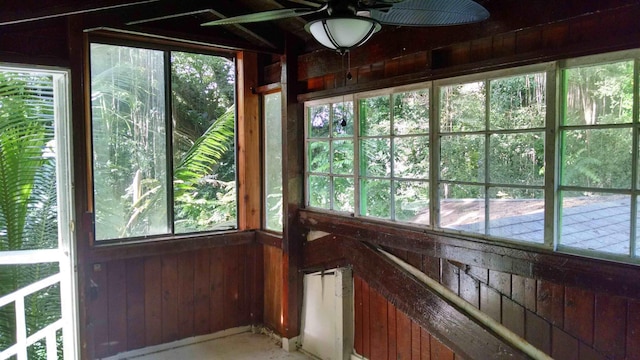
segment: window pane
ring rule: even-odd
[[[331,196],[330,195],[330,178],[327,176],[319,176],[311,175],[308,177],[309,199],[309,206],[319,208],[329,209]]]
[[[409,222],[424,225],[430,224],[429,201],[429,182],[421,182],[397,181],[395,188],[395,220],[403,222]]]
[[[631,159],[632,139],[632,130],[628,128],[617,129],[567,130],[562,133],[563,138],[561,183],[562,185],[604,188],[611,188],[630,189],[632,182],[631,177],[632,163]]]
[[[640,208],[636,210],[636,235],[635,233],[636,241],[636,250],[635,248],[636,253],[636,257],[640,257]],[[639,205],[640,203],[640,197],[637,197],[636,200]]]
[[[425,89],[419,91],[407,92],[394,95],[394,135],[417,134],[426,134],[429,130],[429,90]]]
[[[532,185],[543,185],[544,181],[544,132],[537,132],[535,133],[509,134],[495,134],[490,136],[490,157],[489,161],[490,177],[490,183],[509,184]]]
[[[333,141],[333,155],[332,170],[332,174],[339,174],[348,175],[353,174],[354,162],[353,164],[354,148],[353,141],[349,140],[341,141]]]
[[[172,52],[171,59],[173,140],[174,190],[174,211],[175,233],[185,233],[201,231],[236,229],[236,189],[235,152],[235,97],[234,64],[230,59],[214,56],[190,53]]]
[[[329,122],[330,120],[329,105],[319,105],[321,106],[309,107],[307,111],[308,117],[308,138],[316,138],[329,137]]]
[[[489,234],[493,236],[539,243],[544,243],[544,213],[545,207],[543,190],[531,189],[494,188],[489,190],[489,210],[490,214],[489,229]]]
[[[360,111],[359,115],[360,119],[360,132],[362,136],[389,135],[391,130],[390,127],[390,111],[389,96],[381,96],[360,100]]]
[[[94,193],[96,217],[95,231],[97,240],[154,235],[170,232],[167,210],[167,179],[165,93],[163,52],[150,50],[98,44],[91,44],[91,79]]]
[[[264,173],[265,203],[265,225],[267,229],[278,231],[282,231],[283,222],[282,191],[282,124],[281,101],[281,92],[264,95],[264,120],[265,124],[264,147],[264,164],[265,169]]]
[[[391,219],[391,211],[390,207],[391,201],[391,182],[388,180],[374,180],[365,179],[361,180],[360,195],[360,213],[361,215],[387,219]]]
[[[361,158],[360,171],[362,176],[383,177],[389,177],[391,170],[390,147],[390,139],[367,139],[365,140],[361,140]]]
[[[394,139],[394,177],[403,178],[416,178],[427,179],[429,172],[429,138],[425,136],[420,137],[406,137]]]
[[[354,201],[355,197],[354,192],[355,187],[354,184],[354,179],[352,178],[334,177],[334,210],[347,212],[354,213]]]
[[[625,61],[615,63],[569,69],[564,70],[565,85],[565,110],[563,124],[568,125],[584,125],[626,123],[632,122],[633,97],[633,76],[634,70],[633,61]]]
[[[464,231],[484,234],[485,222],[485,210],[484,187],[480,186],[458,185],[444,183],[440,185],[440,227],[454,229]]]
[[[329,142],[309,142],[308,144],[309,148],[308,153],[308,168],[309,172],[322,173],[329,173],[330,167],[330,163],[328,154],[330,153],[329,148]]]
[[[65,103],[67,94],[58,93],[54,90],[57,84],[52,75],[44,73],[24,73],[5,68],[0,70],[0,181],[1,185],[0,202],[0,250],[58,249],[58,230],[57,167],[66,162],[57,163],[58,156],[62,156],[59,160],[64,160],[64,151],[57,147],[72,139],[58,138],[65,131],[56,131],[55,127],[66,123],[70,119],[56,108],[56,102]],[[12,270],[13,266],[0,266],[0,292],[11,292],[28,284],[20,284],[21,276],[29,280],[27,273],[17,269]],[[0,344],[8,345],[6,341],[14,338],[5,327],[0,338]],[[72,206],[74,204],[61,204],[61,207]],[[60,190],[68,190],[61,183]],[[10,311],[5,306],[1,311]],[[4,322],[5,326],[11,322]]]
[[[333,104],[333,137],[349,136],[353,136],[354,132],[353,131],[353,102],[343,102],[341,103]]]
[[[485,129],[485,88],[484,81],[444,87],[440,88],[440,132],[455,132],[478,131]]]
[[[631,214],[630,197],[626,195],[606,194],[589,194],[578,192],[562,192],[562,207],[560,233],[560,245],[598,251],[620,254],[628,254],[630,241],[630,220]]]
[[[538,73],[493,80],[490,83],[491,92],[490,105],[490,129],[522,129],[529,128],[544,127],[546,114],[546,73]]]
[[[484,145],[485,139],[484,135],[458,135],[454,136],[445,136],[441,137],[441,151],[440,178],[444,180],[475,182],[484,182],[485,178],[484,173],[485,167],[484,163],[485,151]]]

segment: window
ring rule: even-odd
[[[235,132],[235,69],[233,61],[219,56],[163,51],[97,43],[91,43],[91,91],[95,235],[97,240],[107,240],[233,229],[237,228],[236,217]]]
[[[306,110],[307,126],[306,158],[307,170],[308,205],[314,207],[352,213],[354,212],[354,128],[353,101],[341,99],[335,102],[309,106]]]
[[[360,147],[360,215],[406,222],[429,224],[429,90],[418,90],[388,95],[364,98],[359,101]]]
[[[346,96],[357,104],[352,128],[342,129],[336,99],[307,102],[307,207],[349,212],[353,203],[354,215],[384,221],[404,222],[442,232],[468,235],[486,239],[516,242],[567,252],[624,261],[638,262],[640,247],[638,231],[640,190],[640,98],[639,89],[640,49],[441,80],[432,83]]]
[[[265,229],[281,232],[283,228],[283,209],[282,166],[282,115],[281,92],[272,93],[264,95],[263,100],[264,132],[264,191],[265,196],[264,203]]]
[[[497,78],[459,84],[439,86],[440,161],[439,202],[440,227],[506,238],[540,243],[544,243],[544,173],[544,157],[546,100],[546,73],[531,73],[502,78]]]
[[[637,170],[638,150],[637,88],[635,70],[639,61],[631,59],[622,59],[605,63],[570,64],[562,73],[562,115],[560,127],[561,143],[561,157],[560,187],[558,195],[559,207],[559,246],[622,255],[636,256],[638,252],[636,236],[632,229],[637,228],[638,176]]]

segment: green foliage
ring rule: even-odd
[[[490,129],[517,129],[544,128],[546,113],[546,73],[537,73],[533,74],[523,75],[500,79],[490,80]]]
[[[633,166],[632,161],[632,132],[630,128],[602,128],[601,125],[630,123],[632,119],[633,107],[633,61],[624,61],[614,63],[569,69],[564,71],[565,89],[563,123],[567,125],[591,125],[591,130],[567,129],[562,132],[562,161],[561,184],[588,187],[630,189],[632,184],[631,175]]]
[[[3,190],[0,194],[0,251],[51,248],[58,247],[57,228],[57,207],[55,171],[54,122],[53,88],[51,76],[3,72],[0,75],[0,185]],[[30,295],[25,301],[25,312],[29,335],[60,318],[60,291],[57,285]],[[52,274],[59,272],[58,264],[48,264],[0,266],[0,296],[5,295]],[[15,314],[13,306],[8,305],[0,309],[0,349],[4,349],[15,343]],[[30,358],[37,359],[47,358],[43,351],[35,351]]]
[[[485,89],[484,82],[478,82],[459,85],[442,87],[440,90],[440,132],[457,132],[480,131],[485,129]]]
[[[165,79],[164,52],[110,45],[92,44],[92,86],[95,214],[97,239],[112,239],[170,233],[168,202],[173,202],[174,232],[179,233],[235,228],[236,209],[235,172],[235,108],[234,65],[230,60],[215,56],[177,52],[171,52],[171,109],[165,109]],[[167,112],[172,116],[172,141],[173,155],[169,153],[166,124]],[[168,198],[171,177],[173,181],[173,198]],[[166,168],[172,156],[174,169]]]
[[[235,120],[235,110],[232,106],[219,118],[210,127],[192,146],[180,162],[175,166],[174,175],[174,187],[176,232],[186,232],[211,229],[213,227],[220,229],[235,227],[236,203],[235,178],[229,181],[217,179],[215,167],[219,165],[221,160],[233,147]]]

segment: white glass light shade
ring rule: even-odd
[[[350,49],[361,45],[365,42],[376,32],[380,30],[381,26],[377,21],[370,18],[358,16],[352,17],[338,17],[322,19],[311,22],[305,26],[306,29],[319,43],[328,48],[336,50],[343,53]]]

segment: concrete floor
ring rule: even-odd
[[[141,356],[126,358],[134,360],[174,360],[178,359],[201,360],[253,360],[257,359],[272,360],[284,359],[299,360],[309,360],[311,358],[299,352],[293,352],[289,353],[283,350],[278,342],[268,336],[247,332],[239,334],[212,340],[205,341],[191,345],[178,347],[171,349]]]

